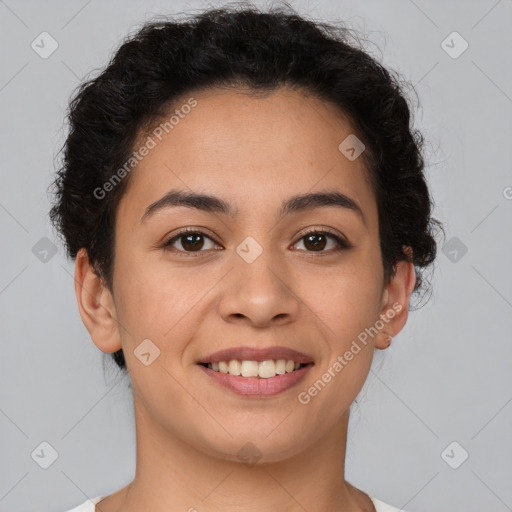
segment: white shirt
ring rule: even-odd
[[[95,512],[95,506],[98,502],[107,496],[100,496],[95,498],[88,500],[84,503],[66,512]],[[370,497],[375,507],[377,512],[405,512],[405,511],[392,506],[381,501],[371,496]]]

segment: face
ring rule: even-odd
[[[114,314],[120,327],[118,334],[133,384],[137,407],[151,424],[207,453],[235,461],[240,449],[249,439],[269,462],[283,459],[317,442],[342,419],[365,382],[375,347],[371,336],[361,344],[361,334],[376,323],[386,303],[379,239],[376,199],[365,174],[363,157],[350,161],[337,147],[353,132],[347,120],[327,103],[295,91],[282,89],[265,98],[253,98],[235,91],[215,90],[192,95],[198,103],[160,140],[131,172],[130,183],[117,209],[113,293]],[[303,353],[313,361],[294,385],[272,395],[244,395],[223,386],[198,364],[215,351],[239,347],[256,349],[282,346]],[[232,213],[171,204],[147,209],[171,191],[206,194],[226,203]],[[346,195],[345,205],[316,201],[282,210],[282,205],[295,196],[320,193]],[[307,392],[329,370],[332,377],[315,391]],[[349,361],[344,355],[354,347],[355,340],[360,349]],[[140,358],[140,351],[151,354]],[[194,233],[180,233],[186,228]]]

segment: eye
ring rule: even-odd
[[[313,229],[305,234],[300,239],[306,248],[307,252],[331,253],[350,248],[351,246],[347,241],[336,235],[328,231],[321,231]],[[333,250],[324,251],[328,239],[334,240],[335,246]]]
[[[197,256],[191,253],[198,252],[196,253],[205,252],[200,249],[202,249],[209,244],[205,244],[204,239],[206,239],[215,244],[212,238],[211,238],[202,232],[194,229],[186,228],[181,231],[163,244],[163,248],[168,248],[172,246],[173,252],[180,253],[184,253],[188,256]],[[173,247],[177,243],[183,248],[181,249]],[[212,247],[206,247],[206,249],[212,249]]]
[[[199,230],[191,228],[186,228],[162,244],[162,248],[166,249],[171,248],[172,252],[185,256],[199,256],[199,253],[206,252],[211,249],[215,250],[215,241],[203,232]],[[308,232],[298,240],[303,241],[306,252],[321,253],[332,253],[353,247],[347,241],[335,234],[324,230],[313,229]],[[324,250],[329,239],[334,241],[334,248],[326,251]],[[208,247],[208,243],[205,244],[205,239],[209,241],[213,246]],[[174,246],[179,244],[181,248]],[[296,242],[295,246],[300,242]]]

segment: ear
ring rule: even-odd
[[[414,288],[416,281],[416,277],[412,260],[412,248],[408,246],[404,246],[404,252],[409,256],[409,261],[402,260],[397,263],[395,274],[385,288],[382,297],[380,318],[383,319],[384,326],[375,339],[375,347],[379,349],[385,349],[389,347],[391,343],[392,337],[396,336],[402,329],[407,321],[410,296]]]
[[[106,285],[103,279],[97,276],[90,262],[86,249],[81,248],[76,257],[75,272],[75,292],[81,317],[95,345],[101,350],[108,353],[116,351],[122,348],[115,306],[112,294]]]

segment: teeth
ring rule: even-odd
[[[261,361],[258,365],[258,376],[262,378],[266,378],[275,377],[276,375],[276,363],[272,360],[263,360],[265,361]]]
[[[256,377],[258,376],[259,368],[259,363],[255,361],[245,361],[245,360],[241,362],[241,375],[244,377]]]
[[[237,360],[230,360],[228,366],[229,374],[237,376],[241,374],[241,363]]]
[[[301,367],[301,363],[283,359],[274,360],[270,359],[259,362],[247,360],[239,361],[240,360],[221,361],[217,363],[208,363],[207,367],[213,370],[226,374],[248,377],[270,378],[275,376],[293,372]]]
[[[282,359],[278,359],[277,361],[276,359],[275,368],[276,374],[285,374],[286,372],[286,360]]]

